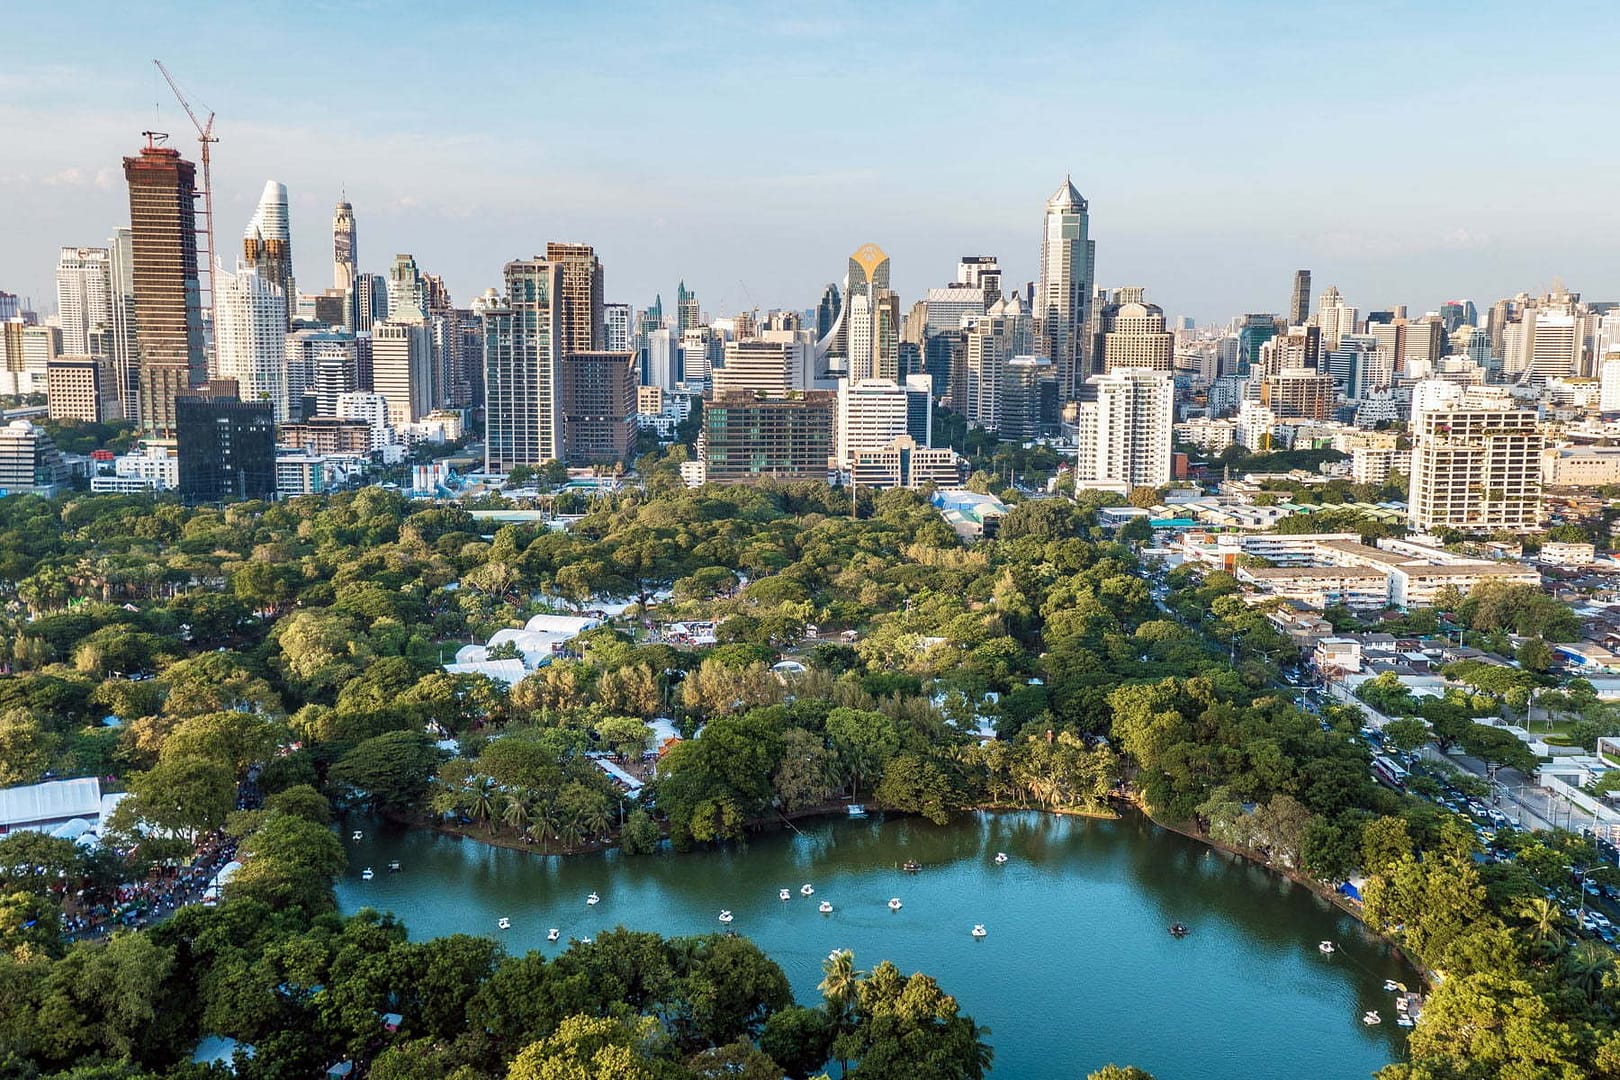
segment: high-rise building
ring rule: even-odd
[[[604,350],[610,352],[636,351],[632,337],[631,305],[624,303],[605,303],[603,307],[603,334]]]
[[[387,280],[383,275],[362,274],[357,276],[354,306],[357,333],[370,331],[374,325],[387,317],[388,304]]]
[[[242,401],[269,403],[274,421],[283,423],[290,418],[286,352],[287,327],[285,301],[279,286],[253,266],[242,266],[234,274],[215,268],[215,351],[219,378],[235,380]]]
[[[898,299],[890,288],[890,259],[876,244],[867,243],[849,257],[843,305],[841,337],[847,359],[848,378],[855,380],[871,378],[897,379],[899,375],[898,350],[900,324]]]
[[[696,294],[688,291],[682,279],[678,285],[676,304],[676,332],[678,337],[682,337],[688,331],[703,324],[700,303]]]
[[[1529,532],[1539,528],[1543,438],[1534,411],[1514,408],[1505,396],[1430,379],[1418,387],[1436,384],[1433,395],[1414,392],[1412,426],[1414,437],[1408,506],[1412,527],[1417,531],[1454,530],[1466,532]]]
[[[1305,419],[1324,421],[1330,418],[1336,398],[1334,376],[1330,373],[1319,373],[1315,369],[1301,368],[1288,368],[1263,378],[1260,388],[1260,405],[1268,408],[1277,419]]]
[[[176,402],[176,448],[179,470],[179,492],[186,502],[213,502],[231,499],[269,499],[275,496],[275,426],[268,402],[244,402],[231,393],[230,380],[220,380],[197,393],[180,396]]]
[[[562,351],[562,267],[543,258],[509,262],[504,269],[506,296],[483,301],[486,438],[486,469],[503,474],[516,465],[536,465],[565,458],[565,436],[560,394]]]
[[[1342,337],[1356,333],[1359,314],[1358,309],[1345,303],[1337,287],[1330,285],[1322,294],[1319,300],[1316,318],[1316,324],[1320,331],[1321,348],[1328,351],[1335,349]]]
[[[1034,312],[1046,353],[1052,359],[1059,382],[1059,394],[1065,401],[1073,398],[1089,369],[1087,329],[1091,321],[1091,307],[1095,277],[1095,244],[1089,237],[1088,205],[1068,177],[1047,202],[1043,222],[1041,257]]]
[[[345,327],[352,331],[358,329],[357,292],[358,237],[353,207],[346,198],[346,191],[335,206],[332,227],[333,249],[333,276],[334,288],[342,293],[345,299]]]
[[[710,389],[716,397],[735,392],[748,392],[766,396],[783,396],[792,385],[792,373],[789,366],[789,352],[786,342],[757,340],[725,342],[722,359],[712,367]]]
[[[603,347],[604,325],[603,269],[590,244],[549,242],[544,258],[562,268],[562,287],[561,306],[562,330],[561,349],[563,355],[598,350]]]
[[[396,321],[389,319],[374,326],[372,336],[372,390],[387,400],[390,423],[396,427],[417,422],[434,408],[433,397],[434,371],[432,338],[428,325],[422,321]]]
[[[110,356],[113,365],[122,418],[131,422],[138,421],[138,347],[136,330],[131,229],[118,227],[109,243],[111,339]]]
[[[1088,378],[1078,408],[1078,435],[1077,484],[1128,488],[1164,485],[1172,479],[1171,442],[1174,407],[1173,375],[1167,372],[1123,368]]]
[[[1139,286],[1116,290],[1112,303],[1104,309],[1102,320],[1103,339],[1102,346],[1104,371],[1127,367],[1164,371],[1174,371],[1174,335],[1167,331],[1163,309],[1145,301],[1145,290]]]
[[[914,373],[906,375],[905,384],[907,407],[907,433],[914,441],[917,446],[930,447],[933,441],[932,427],[934,398],[932,377],[925,373]]]
[[[565,354],[561,366],[561,397],[565,427],[565,456],[567,461],[578,464],[626,462],[635,448],[638,374],[634,354],[630,352],[581,351]]]
[[[122,159],[131,203],[131,262],[138,358],[138,418],[140,431],[149,438],[172,439],[175,433],[174,399],[205,379],[207,373],[198,278],[195,167],[178,153],[151,138],[138,156]]]
[[[422,278],[414,257],[406,252],[395,256],[386,278],[387,318],[396,319],[396,311],[413,310],[425,319],[428,308],[428,298]]]
[[[835,454],[841,468],[848,468],[857,453],[880,449],[900,436],[908,434],[909,422],[909,399],[906,387],[887,379],[843,380],[838,389]]]
[[[834,447],[836,393],[812,390],[798,397],[782,399],[761,399],[749,394],[733,394],[707,401],[703,410],[698,455],[707,483],[746,483],[768,478],[825,481]]]
[[[304,421],[316,416],[335,417],[338,396],[361,389],[356,336],[348,331],[319,328],[300,328],[287,335],[285,350],[289,401]],[[297,408],[302,399],[314,398],[315,408],[313,412]]]
[[[1002,289],[1002,274],[998,260],[994,255],[962,256],[958,265],[956,283],[982,291],[984,308],[1000,298]]]
[[[243,261],[249,266],[255,268],[262,279],[276,288],[282,300],[284,324],[289,325],[296,305],[297,290],[294,276],[287,191],[284,184],[271,180],[266,182],[259,204],[244,233],[243,246]]]
[[[828,347],[825,342],[838,325],[842,309],[842,295],[836,283],[827,283],[816,309],[816,339],[821,350],[824,354]]]
[[[68,470],[59,451],[48,433],[25,420],[19,419],[0,427],[0,489],[12,493],[34,489],[49,494],[68,478]]]
[[[1307,323],[1310,312],[1311,284],[1311,270],[1301,269],[1295,272],[1288,316],[1290,326],[1303,326]]]
[[[983,316],[965,318],[961,371],[950,376],[953,409],[962,413],[970,425],[982,427],[988,431],[1000,431],[1003,419],[1003,399],[1007,386],[1009,363],[1014,356],[1030,354],[1034,340],[1033,323],[1020,295],[1016,292],[997,300]]]
[[[1004,440],[1027,441],[1052,433],[1057,427],[1059,408],[1055,371],[1050,359],[1043,356],[1022,355],[1012,357],[1006,366],[1001,397],[1001,416],[997,432]]]
[[[62,331],[54,326],[36,324],[17,317],[0,322],[0,396],[25,395],[47,392],[48,364],[62,355]]]
[[[110,355],[112,347],[112,280],[109,252],[104,248],[83,248],[63,247],[60,252],[56,277],[58,309],[64,352],[71,355]]]
[[[106,356],[70,356],[50,361],[47,366],[47,398],[48,414],[51,420],[87,423],[107,423],[121,416],[113,365]]]

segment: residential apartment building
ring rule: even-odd
[[[1533,531],[1539,528],[1543,439],[1534,411],[1498,406],[1475,406],[1464,400],[1419,411],[1414,404],[1413,431],[1415,436],[1408,504],[1412,525],[1417,531],[1456,530],[1467,532]]]

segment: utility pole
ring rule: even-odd
[[[209,341],[208,366],[211,379],[217,373],[216,318],[217,306],[214,274],[216,257],[214,218],[212,207],[211,161],[210,146],[220,140],[213,134],[215,114],[209,110],[206,122],[200,121],[192,106],[166,67],[160,60],[154,59],[154,63],[197,130],[203,179],[202,188],[204,229],[198,230],[205,240],[206,252],[199,252],[199,272],[199,289],[203,289],[203,275],[206,271],[207,310],[209,315]]]

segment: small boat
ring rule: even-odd
[[[823,900],[818,906],[818,912],[825,914],[833,913],[833,906],[829,901]]]
[[[503,917],[498,920],[498,927],[502,930],[507,930],[511,928],[511,918]]]
[[[812,885],[807,883],[802,885],[799,891],[802,896],[807,897],[812,896],[815,891]]]
[[[718,918],[721,923],[728,924],[733,921],[733,916],[730,910],[722,910],[719,914]]]
[[[779,899],[785,902],[790,900],[791,896],[791,891],[787,888],[783,888],[779,890]]]
[[[1386,992],[1395,992],[1400,985],[1393,979],[1384,981],[1383,988]]]
[[[1328,940],[1319,941],[1318,947],[1318,951],[1325,955],[1332,955],[1335,951],[1335,947],[1333,942]]]
[[[357,842],[363,839],[363,830],[354,830],[351,835],[351,840]]]
[[[1378,1012],[1373,1009],[1363,1014],[1362,1021],[1365,1025],[1371,1026],[1381,1024],[1381,1018]]]
[[[401,866],[400,862],[396,860],[397,861],[391,861],[388,865],[388,871],[391,873],[399,873],[401,870]]]
[[[1190,932],[1189,928],[1183,924],[1178,922],[1170,925],[1169,929],[1169,933],[1176,938],[1182,938],[1188,935]]]
[[[899,911],[902,907],[902,903],[899,897],[893,897],[888,902],[888,906],[891,911]]]
[[[922,867],[920,863],[914,860],[906,860],[902,865],[903,870],[907,872],[914,873],[919,872]]]
[[[1409,1015],[1402,1014],[1396,1021],[1399,1026],[1405,1028],[1411,1028],[1415,1026],[1415,1020]]]
[[[987,936],[987,930],[983,924],[976,924],[971,931],[971,935],[975,938],[983,938]]]
[[[578,943],[584,945],[589,945],[593,944],[593,939],[588,937],[584,938],[578,939]]]
[[[374,870],[370,867],[366,867],[361,873],[362,880],[369,881],[374,878]]]
[[[557,942],[560,938],[560,930],[554,927],[549,929],[547,935],[547,940],[550,942]]]
[[[589,906],[597,905],[600,901],[599,895],[593,891],[586,899],[586,904]]]
[[[997,864],[1004,864],[1009,861],[1009,856],[1004,852],[997,852],[993,861]]]

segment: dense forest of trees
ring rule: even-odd
[[[1128,790],[1158,814],[1324,885],[1367,874],[1367,919],[1444,978],[1392,1078],[1500,1076],[1620,1077],[1619,990],[1611,958],[1574,943],[1558,912],[1529,915],[1584,843],[1576,837],[1524,838],[1515,862],[1477,865],[1477,842],[1431,806],[1374,785],[1356,709],[1330,708],[1319,721],[1271,686],[1287,645],[1226,574],[1174,571],[1161,609],[1130,546],[1101,534],[1088,508],[1063,498],[1017,504],[996,540],[966,548],[918,494],[849,494],[818,485],[686,490],[670,467],[653,468],[642,488],[600,499],[568,530],[482,523],[458,508],[417,504],[379,488],[320,498],[191,510],[120,496],[0,499],[0,783],[96,773],[131,791],[115,823],[129,866],[62,851],[59,876],[6,876],[0,851],[0,1068],[42,1076],[88,1062],[127,1062],[130,1074],[168,1070],[185,1040],[213,1030],[256,1045],[255,1071],[302,1076],[344,1054],[400,1077],[805,1075],[833,1055],[858,1063],[852,1077],[898,1076],[912,1045],[941,1055],[911,1076],[978,1076],[981,1036],[944,993],[881,964],[812,1011],[791,1004],[772,964],[735,938],[669,942],[626,933],[548,963],[469,938],[410,944],[385,916],[332,914],[329,882],[343,867],[328,800],[416,823],[451,817],[558,851],[616,836],[628,852],[724,842],[848,797],[938,820],[977,805],[1096,810]],[[218,910],[188,910],[147,932],[69,946],[54,930],[59,904],[226,834],[250,857]],[[442,672],[441,657],[542,610],[585,610],[611,597],[636,601],[625,619],[591,632],[516,686]],[[672,717],[689,737],[667,754],[643,802],[628,805],[585,754],[635,755],[654,717]],[[685,650],[648,634],[647,623],[715,619],[719,645]],[[806,643],[810,625],[859,631],[854,644]],[[809,670],[783,678],[768,667],[787,648]],[[377,1011],[406,1014],[402,1033],[380,1032]],[[234,810],[248,776],[264,806]]]

